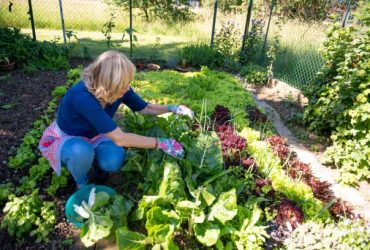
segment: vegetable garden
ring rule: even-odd
[[[112,174],[108,180],[102,183],[91,175],[90,183],[97,183],[77,189],[72,177],[64,166],[60,176],[55,175],[47,159],[43,158],[37,148],[42,133],[54,120],[58,104],[69,88],[78,82],[84,67],[92,60],[72,57],[72,49],[62,48],[55,42],[36,42],[16,28],[0,27],[0,55],[6,55],[7,62],[16,61],[18,69],[9,73],[0,72],[1,169],[0,178],[0,239],[5,249],[213,249],[370,249],[370,229],[369,218],[356,212],[355,206],[336,194],[334,186],[345,185],[357,187],[370,181],[370,59],[369,4],[364,1],[358,19],[363,23],[358,27],[341,27],[338,23],[330,26],[322,54],[324,64],[304,94],[310,102],[298,111],[292,109],[291,123],[326,141],[328,146],[323,156],[325,164],[338,170],[337,181],[334,185],[314,174],[313,168],[298,156],[286,139],[278,135],[268,113],[257,106],[256,97],[246,87],[272,87],[274,67],[283,63],[276,61],[279,47],[278,38],[268,43],[266,50],[267,65],[251,62],[252,54],[239,55],[237,49],[232,52],[230,47],[235,41],[230,41],[232,28],[225,26],[217,36],[214,47],[203,44],[190,45],[178,50],[176,55],[190,72],[178,72],[170,62],[156,61],[162,69],[140,69],[141,60],[134,61],[138,71],[131,85],[142,98],[151,103],[166,104],[182,103],[195,112],[195,119],[166,113],[159,116],[141,115],[122,105],[113,120],[125,131],[151,137],[176,139],[184,148],[184,158],[173,158],[159,150],[128,148],[126,159],[119,173]],[[286,4],[280,11],[285,15],[297,15],[289,10],[303,7]],[[242,5],[236,0],[231,6],[221,1],[221,9],[227,9]],[[164,11],[159,8],[148,12],[146,19]],[[315,20],[324,15],[325,5],[321,5]],[[254,48],[253,38],[245,42],[250,50]],[[310,14],[306,9],[299,12],[303,19]],[[68,200],[83,192],[85,197]],[[115,1],[125,6],[130,1]],[[179,13],[189,9],[176,9]],[[171,20],[171,15],[162,17]]]
[[[196,112],[196,122],[175,116],[147,117],[122,109],[118,123],[128,131],[149,136],[169,136],[175,138],[184,145],[186,152],[184,159],[173,159],[156,150],[129,149],[127,160],[122,169],[122,180],[115,187],[118,194],[110,196],[103,192],[97,192],[93,206],[91,201],[83,206],[88,218],[83,220],[80,237],[86,248],[93,245],[104,238],[116,243],[118,249],[204,249],[208,248],[225,249],[252,249],[281,247],[285,245],[289,249],[317,247],[322,243],[318,234],[321,230],[328,230],[329,234],[335,234],[330,228],[335,224],[345,232],[342,236],[332,235],[327,240],[339,247],[358,249],[364,249],[369,243],[369,233],[363,220],[352,220],[351,207],[333,195],[329,184],[321,181],[312,175],[309,167],[294,156],[283,138],[275,135],[265,126],[265,130],[252,129],[249,125],[262,122],[257,116],[248,119],[247,110],[255,108],[252,96],[243,89],[238,80],[229,74],[215,71],[203,67],[200,72],[183,74],[172,71],[151,72],[139,73],[132,85],[145,99],[162,103],[170,103],[180,98]],[[21,245],[25,237],[42,245],[64,214],[56,209],[54,202],[62,191],[72,193],[73,189],[69,188],[67,171],[60,177],[53,175],[47,161],[36,153],[35,148],[41,133],[54,114],[55,102],[78,77],[81,69],[70,70],[68,86],[58,86],[53,92],[54,99],[50,103],[45,115],[34,123],[34,128],[27,133],[15,156],[10,159],[10,167],[18,169],[28,166],[29,172],[20,181],[19,185],[2,184],[1,200],[7,200],[1,227]],[[304,229],[316,233],[307,241]],[[349,218],[343,223],[342,216]]]

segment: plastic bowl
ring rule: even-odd
[[[73,206],[74,204],[81,205],[81,204],[83,200],[88,204],[88,200],[91,189],[94,187],[96,188],[96,192],[104,191],[111,195],[115,194],[116,192],[115,190],[107,186],[90,184],[82,187],[69,197],[65,206],[65,211],[67,220],[78,228],[82,227],[83,223],[80,216],[76,213]]]

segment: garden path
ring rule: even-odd
[[[370,223],[370,186],[368,183],[364,182],[359,183],[359,187],[355,188],[341,185],[336,180],[339,175],[337,170],[326,167],[319,162],[319,154],[316,154],[307,149],[296,137],[286,125],[285,125],[277,111],[267,103],[273,101],[275,105],[282,104],[282,100],[293,97],[301,105],[307,104],[307,98],[297,89],[283,82],[276,80],[274,86],[270,87],[258,87],[247,85],[246,89],[252,93],[257,106],[265,111],[269,118],[273,123],[278,134],[287,139],[292,151],[296,152],[298,158],[303,162],[311,166],[313,174],[322,181],[326,181],[332,184],[332,189],[336,196],[351,203],[354,208],[355,214],[360,214]]]

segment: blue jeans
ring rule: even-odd
[[[78,186],[79,187],[88,183],[88,173],[92,166],[94,159],[94,157],[99,168],[94,170],[96,174],[101,175],[108,174],[108,172],[114,172],[119,171],[123,164],[126,153],[124,148],[118,146],[112,141],[102,142],[99,146],[94,149],[92,145],[86,141],[80,138],[72,138],[64,144],[61,150],[61,156],[62,164],[66,166],[73,177]]]

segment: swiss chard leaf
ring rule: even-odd
[[[122,227],[116,230],[116,240],[117,246],[119,250],[142,250],[146,249],[146,245],[151,243],[149,238],[148,238],[144,235],[143,234],[131,231],[126,227]]]
[[[208,217],[208,220],[212,221],[216,218],[217,219],[223,224],[227,221],[231,220],[236,216],[238,211],[237,206],[237,201],[236,190],[234,189],[229,190],[231,191],[221,193],[221,194],[218,200],[211,208],[211,210]]]
[[[212,175],[217,174],[223,170],[223,160],[221,151],[220,142],[215,132],[206,132],[201,134],[196,138],[195,138],[191,147],[187,148],[187,159],[192,162],[195,167],[196,165],[197,171],[195,171],[200,175],[204,174],[206,178]]]
[[[181,200],[186,199],[185,186],[181,175],[181,171],[179,166],[176,162],[172,162],[166,161],[164,165],[164,170],[163,179],[160,185],[159,190],[159,196],[163,197],[167,197],[174,204],[179,200]]]
[[[148,236],[151,237],[153,245],[158,244],[163,244],[168,246],[173,237],[174,230],[180,225],[180,218],[175,211],[171,210],[164,210],[159,207],[154,207],[147,212],[146,228],[148,232]]]
[[[89,211],[89,218],[87,222],[83,225],[81,229],[80,236],[81,240],[86,247],[89,247],[93,245],[100,240],[108,236],[109,236],[111,228],[113,227],[113,222],[110,217],[110,210],[106,210],[102,209],[97,212],[95,212]]]
[[[198,240],[198,241],[207,246],[211,246],[215,244],[219,238],[220,234],[220,229],[218,225],[210,222],[205,222],[207,223],[197,224],[194,225],[194,229],[195,235]]]
[[[176,205],[176,210],[180,215],[181,218],[186,220],[190,218],[194,223],[203,223],[205,219],[205,215],[204,213],[195,202],[193,202],[186,200],[185,200],[178,202]]]
[[[169,207],[170,207],[171,203],[168,198],[157,196],[143,196],[138,205],[138,207],[132,215],[130,219],[134,221],[143,219],[146,213],[146,211],[153,207],[159,206],[164,208]]]

